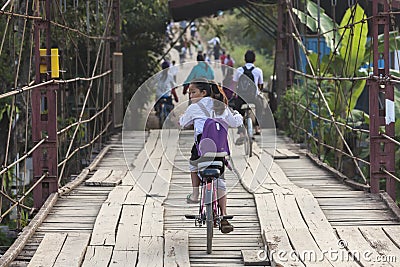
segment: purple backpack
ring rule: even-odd
[[[199,156],[203,156],[205,153],[210,152],[215,153],[226,152],[229,156],[230,152],[228,142],[228,125],[223,119],[219,118],[208,118],[205,122],[202,135],[198,145],[198,150]]]

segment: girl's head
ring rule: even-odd
[[[189,91],[189,98],[191,99],[192,103],[196,103],[197,102],[202,98],[211,96],[211,86],[207,79],[196,79],[191,82],[188,89]]]
[[[214,111],[218,114],[222,114],[227,106],[228,101],[224,92],[222,88],[214,81],[209,81],[205,79],[199,79],[191,82],[189,86],[189,96],[192,102],[193,103],[197,103],[201,98],[206,97],[212,97],[214,100]]]

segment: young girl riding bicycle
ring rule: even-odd
[[[199,79],[191,82],[189,86],[189,96],[192,103],[187,109],[180,119],[179,123],[181,127],[186,127],[190,125],[194,125],[194,137],[195,143],[192,148],[189,166],[191,173],[192,189],[192,193],[188,195],[186,199],[187,203],[199,203],[199,193],[200,179],[198,175],[197,162],[200,157],[197,148],[196,143],[199,143],[203,130],[205,121],[209,118],[210,114],[214,118],[221,118],[227,123],[229,127],[237,127],[242,125],[243,121],[242,117],[237,111],[233,112],[228,108],[227,102],[228,102],[223,90],[216,82],[203,79]],[[226,210],[226,204],[227,200],[226,193],[226,185],[224,180],[218,181],[218,193],[219,199],[218,201],[222,215],[227,215]],[[224,234],[233,231],[233,226],[226,220],[221,220],[221,230]],[[225,171],[222,167],[221,174]]]

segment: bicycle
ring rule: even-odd
[[[217,193],[218,181],[221,177],[220,170],[223,166],[224,162],[220,160],[214,160],[217,158],[224,158],[228,155],[224,152],[219,153],[207,153],[202,157],[200,159],[198,164],[199,174],[201,181],[201,193],[199,209],[199,215],[184,215],[188,219],[195,219],[195,227],[201,227],[206,224],[207,232],[207,253],[212,254],[212,246],[213,232],[214,226],[221,230],[221,220],[226,219],[232,219],[233,215],[228,215],[222,216],[219,207]]]
[[[250,158],[252,155],[253,135],[253,122],[251,114],[254,113],[255,108],[255,104],[247,103],[243,104],[242,103],[241,109],[245,111],[244,122],[246,130],[246,135],[247,133],[246,139],[244,143],[245,155],[248,155]]]

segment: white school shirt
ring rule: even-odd
[[[210,116],[207,116],[203,111],[198,104],[194,103],[189,106],[183,115],[179,118],[179,126],[184,127],[194,124],[194,137],[196,142],[198,134],[202,134],[205,122],[211,115],[215,118],[221,118],[226,121],[229,127],[240,127],[243,123],[243,117],[239,113],[233,114],[228,107],[225,110],[221,115],[216,115],[213,110],[214,103],[212,97],[203,97],[199,102],[203,104],[208,111],[210,112]]]
[[[169,71],[165,70],[163,71],[167,71],[167,75],[165,80],[164,80],[161,78],[163,73],[159,73],[159,75],[156,79],[158,80],[156,87],[156,99],[158,99],[163,96],[167,97],[171,96],[171,89],[175,87],[176,87],[176,83],[175,83],[173,78]]]
[[[176,76],[178,72],[178,66],[174,65],[172,65],[169,69],[169,74],[173,75],[171,76]]]
[[[255,66],[253,63],[246,63],[245,66],[248,69],[255,67],[252,71],[252,73],[254,77],[254,83],[257,85],[257,89],[259,88],[258,85],[264,84],[263,83],[263,72],[260,68],[256,67]],[[233,81],[237,83],[238,82],[240,77],[244,72],[243,66],[236,69],[236,70],[233,77]],[[257,90],[256,91],[256,95],[258,95],[260,94],[260,90]]]

